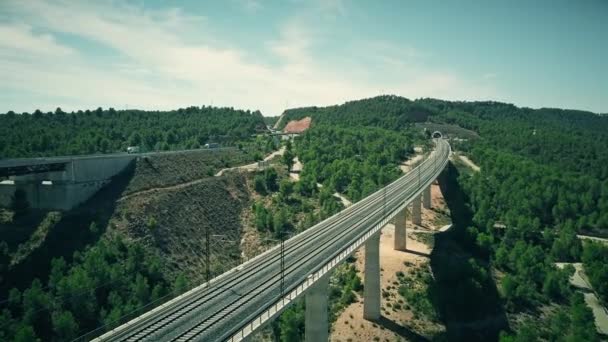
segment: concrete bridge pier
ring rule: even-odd
[[[421,225],[422,221],[421,220],[421,199],[419,194],[418,196],[416,196],[412,202],[412,223],[416,225]]]
[[[380,319],[381,300],[380,285],[380,268],[379,259],[380,231],[379,231],[369,238],[365,245],[365,262],[364,285],[364,300],[363,317],[367,320],[375,321]]]
[[[394,223],[395,228],[394,233],[394,250],[405,251],[407,246],[406,241],[407,241],[406,228],[406,208],[404,208],[395,216]]]
[[[432,205],[431,204],[431,185],[430,185],[423,190],[423,207],[426,209],[431,209]]]
[[[310,288],[306,294],[305,325],[305,341],[307,342],[328,341],[329,337],[328,306],[329,280],[329,272],[319,279],[320,280]]]

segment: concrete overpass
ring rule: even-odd
[[[108,183],[138,157],[185,153],[196,151],[206,151],[210,152],[234,149],[232,146],[224,148],[140,153],[131,154],[123,153],[58,157],[8,159],[0,160],[0,206],[6,207],[10,206],[15,190],[20,189],[25,192],[30,207],[39,209],[58,210],[69,210],[87,200]]]
[[[98,341],[241,341],[266,324],[302,295],[306,297],[306,322],[305,337],[307,341],[327,341],[329,332],[327,308],[329,274],[335,267],[361,246],[365,244],[364,318],[377,321],[380,317],[381,290],[380,285],[379,232],[390,220],[395,219],[395,249],[404,250],[406,246],[405,208],[412,204],[413,222],[420,222],[421,204],[430,207],[430,186],[446,166],[450,150],[449,144],[441,139],[436,139],[436,150],[416,168],[384,188],[286,241],[283,254],[278,246],[258,256],[210,281],[199,286],[97,338]]]

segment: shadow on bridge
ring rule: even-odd
[[[467,205],[468,198],[461,188],[458,182],[459,172],[451,163],[439,177],[440,187],[452,216],[453,226],[450,230],[435,235],[435,245],[430,257],[430,261],[435,280],[433,284],[428,288],[428,295],[446,329],[445,336],[438,336],[440,340],[444,339],[450,340],[487,341],[498,340],[499,331],[508,329],[508,322],[490,269],[488,260],[477,253],[474,242],[468,235],[466,228],[472,225],[472,214]]]

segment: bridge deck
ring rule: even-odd
[[[285,272],[280,269],[280,249],[276,247],[215,279],[180,296],[102,336],[98,340],[108,341],[139,340],[162,341],[218,341],[230,339],[239,340],[270,319],[285,307],[285,296],[290,301],[302,294],[304,290],[351,253],[433,181],[446,165],[449,153],[449,145],[444,140],[438,140],[436,151],[414,170],[382,189],[335,215],[286,241],[284,256]],[[282,272],[285,276],[281,282]]]

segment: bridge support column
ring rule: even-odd
[[[416,197],[415,197],[413,201],[412,202],[412,223],[416,225],[421,225],[421,200],[420,195]]]
[[[423,194],[423,207],[426,209],[431,209],[431,185],[428,186],[428,187],[424,189]]]
[[[326,274],[315,284],[310,288],[306,294],[305,325],[305,341],[307,342],[328,341],[329,337],[328,308],[329,278],[329,274]]]
[[[405,251],[406,249],[406,243],[407,239],[406,230],[406,208],[402,209],[396,216],[394,220],[394,227],[395,225],[394,234],[394,250]]]
[[[363,317],[367,320],[379,320],[380,318],[381,299],[380,286],[380,272],[379,255],[380,231],[371,237],[365,244],[365,262],[364,285],[364,300]]]

